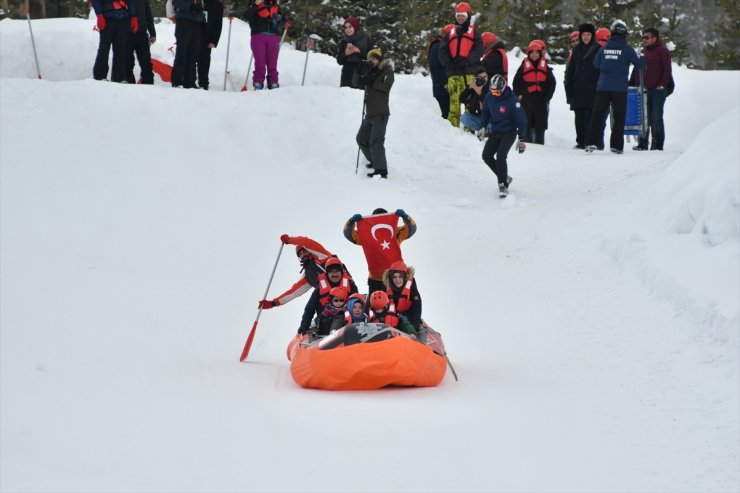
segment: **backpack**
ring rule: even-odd
[[[672,74],[671,75],[665,89],[666,89],[666,95],[669,96],[674,92],[675,88],[675,83]]]

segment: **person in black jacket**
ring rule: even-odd
[[[281,35],[285,27],[286,21],[277,0],[252,0],[246,10],[243,17],[249,23],[251,32],[250,45],[254,57],[253,86],[255,90],[262,90],[265,86],[265,76],[267,76],[267,88],[272,89],[279,88],[279,74],[277,68]]]
[[[585,149],[587,136],[596,94],[596,88],[599,77],[599,69],[593,65],[593,60],[601,47],[594,38],[595,30],[594,24],[586,23],[579,26],[580,42],[573,50],[565,71],[565,87],[567,101],[575,112],[576,132],[576,148]]]
[[[197,72],[198,84],[201,89],[208,90],[209,86],[209,73],[211,58],[211,50],[217,47],[222,30],[224,7],[221,0],[204,0],[205,4],[206,18],[206,23],[202,25],[202,29],[200,49],[197,64]]]
[[[340,287],[344,289],[346,294],[345,299],[350,295],[358,292],[356,285],[340,260],[335,257],[331,257],[325,265],[326,273],[319,274],[318,283],[306,305],[304,311],[298,331],[299,334],[305,334],[310,330],[312,321],[315,317],[318,317],[324,308],[330,301],[332,297],[331,292],[334,288]]]
[[[151,0],[134,0],[136,4],[136,15],[140,28],[135,32],[129,31],[127,67],[125,76],[125,80],[129,83],[136,83],[134,72],[135,61],[134,54],[138,61],[140,69],[141,84],[153,84],[153,73],[151,59],[150,45],[156,43],[156,32],[153,19],[151,7]]]
[[[203,26],[206,21],[204,10],[203,0],[172,0],[176,15],[175,34],[177,48],[172,73],[172,87],[196,88],[196,63],[199,55]]]
[[[447,119],[450,108],[450,96],[447,90],[447,77],[439,59],[439,51],[445,30],[439,30],[438,34],[431,40],[427,48],[427,55],[432,83],[433,96],[437,101],[441,111],[442,118]],[[451,28],[455,27],[452,25],[447,25]]]
[[[527,142],[545,145],[545,132],[548,127],[549,103],[553,96],[555,90],[556,82],[552,69],[548,64],[544,56],[545,52],[545,44],[539,40],[534,40],[529,43],[527,50],[527,57],[523,61],[514,78],[513,90],[522,105],[528,121]]]
[[[342,66],[340,81],[340,87],[352,87],[352,77],[354,73],[360,65],[365,60],[370,47],[370,40],[366,33],[361,29],[358,17],[348,17],[344,22],[344,36],[338,46],[337,63]]]
[[[502,41],[498,40],[495,34],[490,32],[485,32],[481,35],[484,45],[484,53],[481,59],[481,63],[488,74],[489,79],[496,74],[501,74],[508,82],[508,58],[505,45]]]
[[[490,89],[489,84],[489,77],[486,69],[482,65],[475,71],[475,78],[470,82],[468,87],[464,90],[460,96],[460,102],[465,108],[465,113],[463,113],[460,120],[464,127],[477,132],[481,127],[481,111],[484,100]]]

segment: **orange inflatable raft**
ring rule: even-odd
[[[418,340],[385,324],[360,323],[349,325],[327,336],[317,337],[298,335],[288,345],[287,354],[291,364],[291,373],[296,383],[302,387],[332,390],[363,390],[376,389],[388,386],[406,386],[429,387],[438,385],[444,377],[448,362],[440,334],[424,324]]]

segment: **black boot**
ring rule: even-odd
[[[384,179],[387,179],[387,171],[385,170],[376,170],[371,173],[366,174],[370,178],[372,178],[376,176],[379,176]]]

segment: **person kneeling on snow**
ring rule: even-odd
[[[395,305],[390,301],[387,294],[383,291],[375,291],[370,296],[370,302],[371,308],[368,313],[368,323],[381,323],[397,329],[410,335],[415,336],[416,332],[412,324],[403,316],[397,314]]]
[[[298,333],[303,334],[307,333],[311,327],[311,320],[319,315],[332,298],[331,292],[332,288],[341,287],[345,290],[345,296],[340,307],[343,306],[346,297],[346,293],[353,294],[358,292],[356,285],[340,260],[335,257],[327,259],[325,266],[326,272],[318,275],[318,284],[305,307]]]

